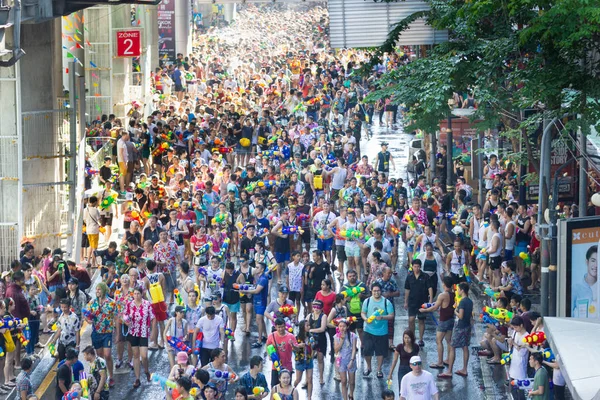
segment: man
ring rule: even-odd
[[[19,270],[13,273],[12,278],[12,282],[6,290],[6,298],[12,298],[15,305],[15,307],[12,311],[12,316],[20,319],[30,318],[30,310],[28,301],[22,288],[25,286],[25,277],[23,272]],[[20,341],[15,341],[16,353],[15,361],[16,365],[20,365],[21,356],[20,351],[22,346]]]
[[[255,399],[259,400],[264,398],[269,395],[269,390],[265,375],[261,372],[263,368],[263,358],[259,356],[252,356],[250,359],[250,371],[246,373],[241,377],[240,381],[240,385],[244,387],[249,395],[248,394],[248,399]],[[256,395],[252,394],[254,387],[260,387],[264,388],[264,393]]]
[[[447,276],[443,278],[442,283],[443,291],[439,294],[435,303],[432,307],[424,308],[420,308],[419,312],[424,313],[433,312],[440,309],[439,323],[437,324],[436,335],[436,339],[438,358],[438,363],[430,365],[430,368],[443,369],[444,367],[443,360],[444,346],[443,341],[445,340],[448,347],[450,349],[453,328],[454,326],[454,316],[452,312],[452,307],[454,304],[454,298],[452,292],[453,281],[451,277]]]
[[[463,369],[456,371],[456,375],[467,377],[468,373],[469,347],[470,343],[473,306],[473,301],[468,297],[469,289],[469,285],[465,282],[458,284],[458,294],[461,299],[455,310],[454,314],[458,318],[453,330],[452,335],[451,345],[449,349],[448,364],[448,372],[437,375],[441,378],[451,379],[453,367],[455,359],[455,354],[456,348],[463,348]]]
[[[27,400],[29,395],[33,395],[33,387],[31,381],[30,376],[32,369],[33,363],[31,359],[27,356],[21,360],[21,371],[17,377],[16,381],[16,385],[17,395],[19,400]]]
[[[508,337],[508,332],[509,326],[505,324],[499,324],[498,326],[494,326],[494,324],[488,324],[480,344],[483,350],[478,351],[478,356],[486,356],[484,357],[492,356],[492,358],[487,360],[488,364],[497,364],[501,362],[502,354],[508,352],[508,347],[506,341]],[[496,301],[495,308],[500,308],[507,309],[508,302],[507,298],[501,297]]]
[[[78,352],[73,348],[68,348],[66,352],[66,357],[65,362],[58,368],[56,376],[55,400],[62,400],[64,395],[68,392],[71,386],[73,379],[72,371],[72,367],[78,360]]]
[[[357,321],[350,326],[351,330],[356,329],[362,344],[363,340],[363,330],[364,322],[361,317],[363,301],[368,297],[365,284],[361,281],[358,280],[358,275],[356,271],[349,269],[346,273],[347,283],[343,286],[342,291],[348,291],[350,294],[354,288],[361,289],[366,289],[361,293],[351,296],[347,304],[349,315],[357,318]]]
[[[79,288],[82,292],[86,290],[91,286],[91,279],[87,270],[85,267],[78,267],[76,263],[72,261],[67,261],[67,263],[71,277],[72,278],[76,278],[78,282]]]
[[[502,257],[501,253],[504,247],[502,234],[499,231],[500,225],[498,220],[492,219],[490,223],[491,239],[489,239],[490,234],[488,234],[488,242],[487,253],[489,257],[489,265],[492,275],[490,281],[490,286],[495,287],[500,286],[501,276],[501,272],[500,270],[502,261]]]
[[[272,346],[275,350],[280,360],[281,367],[286,369],[289,371],[293,371],[292,358],[294,350],[299,348],[296,345],[296,339],[294,335],[286,331],[285,321],[281,318],[277,318],[275,321],[275,325],[276,331],[269,336],[266,342],[267,350]],[[279,374],[273,365],[271,373],[271,388],[279,384]]]
[[[204,316],[199,319],[194,330],[193,338],[197,337],[198,332],[203,332],[203,345],[200,356],[201,366],[204,366],[210,362],[210,355],[212,350],[219,348],[221,348],[225,337],[224,331],[225,323],[221,317],[217,315],[215,307],[213,305],[206,307]]]
[[[362,374],[366,377],[370,375],[371,371],[371,360],[374,353],[377,357],[377,378],[382,380],[383,376],[382,368],[383,358],[388,354],[388,321],[393,321],[394,317],[394,309],[392,303],[382,295],[381,285],[375,281],[371,288],[372,296],[363,303],[361,313],[361,318],[365,321],[364,332],[364,350],[363,354],[367,365],[367,370]],[[378,311],[379,315],[376,315]]]
[[[104,200],[112,196],[116,196],[118,194],[113,189],[113,182],[109,180],[105,182],[105,187],[97,196],[100,207],[100,218],[98,221],[102,227],[106,228],[104,234],[105,241],[109,240],[112,234],[112,228],[113,218],[119,219],[119,207],[116,206],[116,202],[114,202],[107,207],[103,208],[102,204]],[[124,179],[122,176],[118,179]]]
[[[170,303],[173,299],[173,291],[176,287],[176,267],[183,261],[182,258],[183,252],[180,252],[178,244],[173,240],[168,238],[168,233],[165,231],[161,231],[159,235],[159,242],[154,245],[154,260],[162,273],[166,282],[165,292],[170,293]]]
[[[127,144],[126,144],[129,139],[129,133],[123,130],[121,133],[121,136],[117,142],[117,159],[119,167],[119,176],[120,194],[124,196],[126,192],[126,180],[128,172],[127,163],[129,162],[129,158],[133,156],[128,154]]]
[[[420,356],[413,356],[409,361],[411,372],[406,374],[402,379],[400,385],[400,400],[425,399],[439,400],[439,393],[432,374],[427,371],[422,371],[422,362]]]
[[[405,282],[405,293],[404,308],[408,310],[409,322],[409,329],[415,333],[415,318],[419,319],[419,341],[418,343],[421,348],[425,345],[423,339],[425,327],[425,315],[418,311],[423,303],[433,303],[433,290],[430,285],[430,281],[427,275],[421,272],[422,263],[420,259],[413,259],[412,264],[413,274],[408,275]]]
[[[252,348],[259,348],[267,341],[266,336],[266,329],[264,315],[265,314],[269,296],[268,290],[269,280],[266,273],[266,264],[262,263],[256,263],[253,273],[256,285],[253,290],[240,290],[240,294],[251,294],[254,308],[256,313],[256,318],[258,329],[258,340],[252,346]]]
[[[533,386],[533,390],[530,390],[528,394],[532,400],[548,400],[550,397],[550,392],[548,374],[547,370],[543,366],[543,357],[542,353],[539,352],[535,353],[531,353],[529,357],[529,364],[535,371]]]
[[[112,377],[113,365],[113,361],[111,353],[116,307],[115,302],[108,297],[109,290],[107,285],[101,281],[96,287],[96,299],[89,302],[86,308],[89,312],[89,316],[85,316],[92,325],[92,333],[91,337],[93,349],[102,350],[108,369],[109,382],[111,386],[115,385]]]
[[[333,248],[334,241],[333,236],[327,227],[336,217],[335,213],[330,211],[332,205],[328,202],[325,202],[323,206],[323,210],[319,212],[314,216],[313,223],[317,237],[317,249],[321,252],[325,252],[325,257],[328,263],[331,263],[332,257],[331,252]]]
[[[159,235],[162,230],[157,224],[158,220],[157,216],[152,215],[149,220],[149,223],[143,231],[143,242],[150,240],[154,246],[159,240]]]
[[[92,398],[95,400],[105,400],[109,398],[109,384],[107,362],[102,358],[97,356],[96,352],[93,346],[88,346],[83,351],[84,358],[90,367],[90,373],[95,379],[97,383],[96,389]]]
[[[73,348],[78,346],[77,339],[78,339],[77,334],[81,324],[77,315],[71,311],[71,303],[69,299],[61,299],[60,304],[61,314],[58,320],[57,325],[58,329],[52,339],[47,343],[50,345],[58,343],[57,353],[59,361],[64,359],[68,348],[73,347]]]
[[[389,300],[393,306],[394,303],[394,297],[398,297],[400,293],[398,285],[395,279],[391,279],[393,274],[391,268],[387,267],[384,267],[382,273],[382,278],[378,279],[376,282],[381,285],[382,296]],[[394,330],[394,323],[393,319],[388,321],[388,335],[389,345],[390,349],[393,348]]]
[[[385,174],[386,177],[389,176],[389,172],[390,170],[389,166],[390,161],[394,170],[396,169],[395,164],[393,157],[389,151],[388,152],[388,147],[389,143],[385,142],[381,142],[381,151],[377,155],[374,165],[374,169],[381,173]]]
[[[322,281],[327,278],[331,280],[332,276],[331,268],[328,262],[323,260],[323,252],[319,250],[313,250],[313,262],[306,264],[306,289],[304,295],[304,301],[309,304],[309,310],[312,310],[311,304],[318,291],[320,290]]]

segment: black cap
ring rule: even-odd
[[[72,284],[77,284],[77,285],[79,284],[79,280],[77,278],[73,277],[71,277],[68,282],[69,284],[74,283]]]
[[[284,285],[279,288],[279,292],[282,293],[289,293],[289,291],[288,287]]]

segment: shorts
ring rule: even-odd
[[[103,348],[111,348],[112,346],[112,336],[113,336],[112,332],[110,333],[98,333],[94,331],[93,331],[91,335],[92,346],[97,350]]]
[[[180,84],[175,84],[174,89],[175,92],[183,92],[184,90],[183,86]]]
[[[252,304],[252,298],[245,295],[243,296],[240,295],[240,299],[239,303],[242,304]]]
[[[301,372],[308,370],[312,370],[314,367],[314,362],[312,358],[308,360],[304,360],[296,361],[295,364],[296,370],[300,371]]]
[[[333,247],[334,240],[333,236],[332,238],[326,239],[317,239],[317,249],[321,251],[331,251]]]
[[[76,342],[72,342],[67,344],[58,343],[56,356],[57,356],[59,361],[65,360],[66,356],[66,349],[70,347],[76,348]]]
[[[346,246],[345,249],[345,253],[347,257],[353,257],[357,258],[360,257],[360,247],[356,246],[350,246],[352,247]]]
[[[107,214],[105,214],[101,216],[100,222],[101,226],[112,226],[113,220],[113,214],[111,213]]]
[[[237,303],[231,304],[223,302],[228,307],[230,312],[235,313],[239,312],[240,310],[240,302],[238,301]]]
[[[454,320],[455,319],[451,318],[445,321],[439,321],[437,327],[436,331],[439,332],[443,333],[448,332],[453,330],[454,324]]]
[[[526,252],[529,250],[527,249],[528,243],[526,242],[521,241],[516,243],[513,250],[513,254],[519,255],[521,252]]]
[[[122,175],[126,175],[127,173],[127,163],[123,162],[118,162],[119,170],[120,174]]]
[[[364,356],[387,356],[389,348],[388,337],[387,335],[377,336],[378,335],[373,335],[367,332],[364,332],[363,336],[364,344],[364,350],[361,355]]]
[[[165,279],[165,292],[172,292],[175,288],[176,290],[176,274],[174,270],[173,272],[167,273],[163,272],[163,275]]]
[[[505,249],[504,252],[504,261],[511,261],[513,258],[513,250],[509,250]]]
[[[132,347],[148,347],[149,340],[147,337],[127,336],[126,340],[130,343]]]
[[[502,352],[507,352],[508,350],[508,345],[506,341],[500,341],[496,340],[496,344],[501,351]]]
[[[301,235],[302,241],[302,242],[306,244],[310,244],[311,240],[311,233],[309,228],[306,228]]]
[[[347,258],[344,245],[337,245],[336,243],[336,255],[340,262],[344,262],[348,259]]]
[[[87,236],[89,243],[89,247],[91,247],[93,249],[97,249],[98,247],[99,238],[99,234],[87,234]]]
[[[262,305],[254,305],[255,313],[258,315],[264,316],[266,310],[266,306]]]
[[[191,248],[190,239],[185,239],[184,237],[184,249],[185,253],[191,253]]]
[[[313,291],[309,289],[305,289],[304,292],[304,297],[303,301],[306,303],[312,303],[315,297],[316,293]]]
[[[301,299],[301,292],[297,291],[290,291],[288,295],[288,299],[293,302],[302,300]]]
[[[168,316],[167,312],[168,308],[165,302],[163,301],[158,303],[153,303],[151,306],[157,321],[157,322],[161,322],[167,320]]]
[[[356,322],[355,322],[349,326],[351,327],[349,328],[351,332],[355,332],[357,330],[362,330],[364,326],[364,322],[362,318],[361,313],[349,313],[348,315],[356,318]]]
[[[338,369],[339,372],[344,372],[355,373],[357,369],[357,364],[355,359],[351,363],[342,361],[339,366]]]
[[[415,317],[415,316],[420,320],[425,320],[428,314],[419,312],[420,306],[413,306],[409,305],[408,308],[408,316],[411,317]]]
[[[290,254],[289,252],[283,253],[275,252],[274,255],[275,259],[277,263],[282,263],[290,260]]]
[[[502,257],[500,256],[497,256],[493,257],[489,257],[489,263],[491,270],[499,270],[502,263]]]
[[[395,331],[394,324],[395,326],[394,320],[387,320],[388,328],[388,338],[393,338],[394,336]]]
[[[456,325],[453,330],[452,338],[451,342],[451,346],[455,348],[467,347],[470,345],[471,329],[470,325],[461,329]]]
[[[414,244],[409,244],[406,246],[407,252],[412,253],[414,252]]]

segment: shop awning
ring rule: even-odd
[[[600,344],[597,340],[600,336],[600,321],[584,319],[544,317],[544,326],[552,348],[559,356],[559,363],[565,379],[574,399],[589,400],[600,400]]]

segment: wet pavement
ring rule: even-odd
[[[505,374],[503,366],[489,366],[472,351],[469,363],[469,374],[467,378],[455,376],[450,380],[435,379],[442,399],[503,399],[508,398],[504,384]],[[372,161],[379,150],[381,141],[389,141],[389,149],[396,161],[396,170],[391,172],[392,177],[403,177],[406,183],[406,162],[411,135],[403,133],[401,129],[390,129],[383,127],[372,127],[373,137],[367,141],[365,137],[361,143],[362,152]],[[116,385],[110,392],[111,399],[160,399],[165,397],[158,385],[149,383],[142,379],[142,387],[133,390],[134,376],[133,371],[128,368],[116,370],[114,377]],[[252,337],[243,337],[241,331],[236,331],[236,341],[229,344],[229,364],[239,376],[249,370],[249,358],[254,355],[260,355],[267,360],[266,348],[253,349],[249,346],[257,339],[256,327],[254,324]],[[381,391],[387,387],[385,379],[376,379],[374,371],[369,378],[362,378],[362,372],[365,368],[364,358],[359,360],[354,399],[381,399]],[[342,399],[339,383],[334,380],[334,366],[326,356],[324,375],[325,385],[319,386],[319,372],[315,361],[313,399]],[[426,319],[425,346],[421,353],[425,369],[436,375],[441,371],[428,369],[428,365],[437,360],[437,351],[435,341],[435,326],[431,318]],[[45,385],[51,382],[47,390],[40,389],[44,399],[54,399],[54,378],[51,370],[52,362],[47,355],[33,374],[34,387],[38,387],[40,381],[46,377]],[[402,332],[408,327],[407,312],[402,308],[404,291],[401,290],[401,296],[395,299],[394,304],[396,308],[394,345],[401,341]],[[150,352],[150,371],[166,377],[169,371],[169,366],[166,350]],[[482,333],[482,325],[476,324],[470,346],[477,345]],[[403,288],[406,272],[406,268],[400,268],[396,278],[400,288]],[[90,343],[90,330],[89,325],[82,336],[81,350]],[[391,353],[384,361],[383,372],[386,377],[394,357]],[[396,370],[392,373],[393,379],[392,388],[399,399],[399,387]],[[461,350],[456,353],[455,370],[460,369],[463,362]],[[471,296],[475,303],[475,310],[480,310],[482,303],[476,294],[472,292]],[[271,362],[266,360],[264,372],[269,380]],[[306,390],[299,388],[300,399],[306,399]],[[227,399],[233,398],[234,385],[228,390]],[[399,259],[403,261],[403,245],[401,245]],[[271,293],[273,300],[276,296],[274,286]],[[113,357],[116,357],[116,349],[113,349]],[[243,326],[240,319],[238,327]],[[375,371],[375,359],[372,367]],[[446,350],[444,360],[448,356]]]

